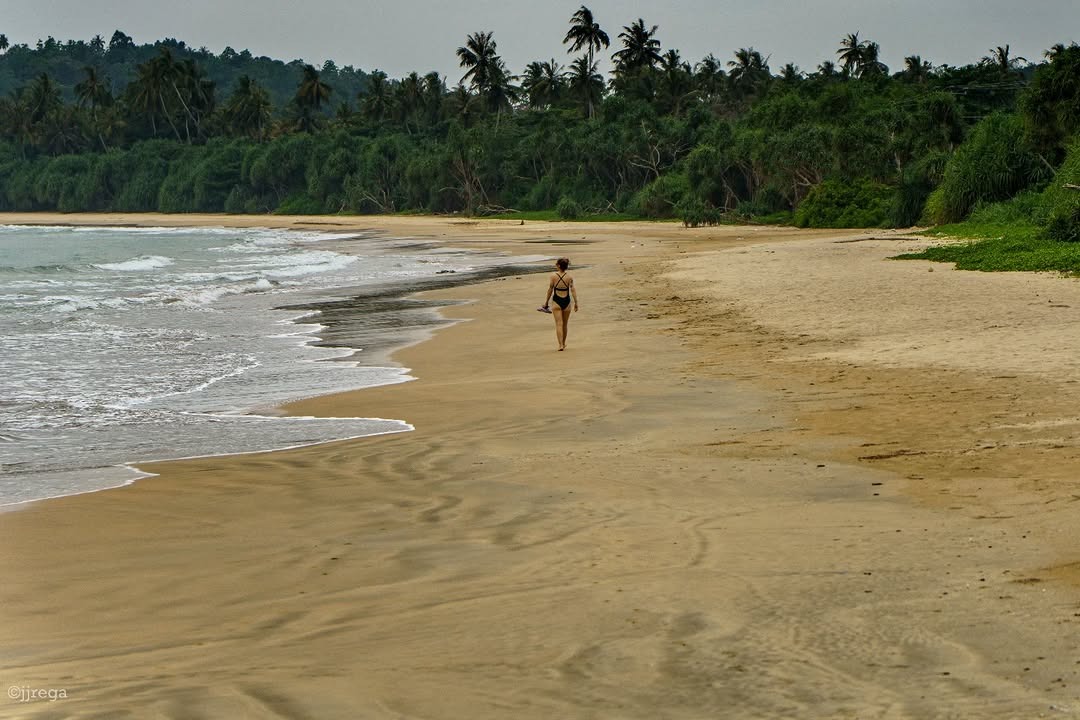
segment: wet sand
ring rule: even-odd
[[[364,228],[522,254],[570,255],[581,294],[566,353],[556,352],[552,319],[535,311],[545,293],[542,276],[514,276],[433,293],[469,302],[444,311],[462,321],[395,355],[418,379],[410,383],[312,399],[286,408],[296,413],[403,418],[415,432],[275,453],[144,466],[159,475],[122,489],[40,503],[0,516],[0,685],[66,691],[66,699],[0,700],[0,717],[265,718],[1026,718],[1080,715],[1080,554],[1075,543],[1079,514],[1080,335],[1071,328],[1080,304],[1080,283],[1051,275],[962,273],[943,265],[885,259],[926,242],[894,234],[759,228],[684,229],[676,225],[525,223],[436,218],[304,218],[305,227]],[[33,216],[44,222],[294,226],[295,218],[204,216]]]

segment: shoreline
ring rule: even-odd
[[[414,432],[278,453],[161,464],[161,476],[114,493],[63,499],[0,518],[0,572],[10,579],[0,599],[8,611],[0,676],[26,686],[69,687],[63,711],[74,718],[127,710],[171,718],[175,707],[212,716],[537,717],[864,716],[1032,717],[1052,706],[1077,707],[1072,529],[1080,447],[1069,436],[1077,394],[1059,304],[1080,306],[1080,289],[1052,278],[975,278],[926,263],[882,263],[899,239],[837,244],[861,234],[744,228],[459,226],[433,223],[430,233],[475,232],[479,246],[530,249],[537,238],[589,237],[570,251],[583,297],[566,353],[555,353],[550,318],[534,318],[543,283],[511,277],[435,292],[439,298],[473,301],[444,309],[457,323],[395,354],[418,380],[291,403],[289,410],[404,417]],[[1009,352],[989,352],[1008,332],[1036,339]],[[970,302],[948,307],[960,320],[933,312],[955,289]],[[39,704],[11,706],[29,718],[51,710]]]
[[[438,277],[417,276],[371,287],[344,285],[335,292],[320,289],[321,299],[291,300],[274,309],[298,313],[289,319],[291,329],[286,336],[302,338],[298,344],[342,348],[341,356],[325,362],[343,362],[374,370],[383,368],[400,370],[394,378],[374,385],[360,385],[349,387],[315,388],[271,404],[261,404],[226,412],[223,417],[239,416],[249,420],[288,418],[296,421],[330,419],[312,415],[289,413],[286,406],[324,396],[407,382],[413,379],[406,368],[391,359],[396,351],[427,340],[441,327],[454,322],[440,315],[441,303],[415,303],[418,307],[406,307],[428,290],[464,286],[523,270],[524,266],[512,262],[488,264],[481,260],[481,265],[466,272]],[[0,513],[23,510],[36,503],[129,487],[139,481],[157,477],[157,473],[142,470],[144,466],[198,459],[239,456],[282,451],[410,431],[413,427],[403,420],[374,417],[340,417],[334,420],[393,422],[401,427],[395,429],[363,432],[322,440],[287,442],[281,446],[215,452],[144,457],[107,466],[83,468],[64,472],[101,476],[83,488],[74,488],[41,497],[0,503]],[[404,321],[395,324],[398,328],[372,346],[340,345],[340,338],[335,341],[331,321],[325,317],[328,308],[348,305],[352,314],[368,312],[372,303],[400,305],[399,314]],[[2,224],[29,227],[204,227],[205,216],[199,216],[193,223],[190,218],[127,216],[84,214],[64,218],[66,222],[56,222],[54,214],[27,214],[5,215]],[[338,243],[334,249],[347,254],[355,253],[347,241],[356,238],[371,238],[367,227],[352,227],[356,235],[345,238],[340,229],[336,231],[321,226],[340,223],[303,222],[297,227],[294,218],[284,218],[284,222],[260,223],[261,218],[239,216],[213,225],[240,229],[254,227],[326,233],[325,243]],[[432,316],[435,320],[405,322],[404,318],[418,312]],[[316,317],[317,330],[302,330],[304,319]],[[387,239],[393,246],[409,240],[389,235]],[[219,417],[218,413],[198,413],[194,414]]]
[[[492,272],[481,264],[465,272],[447,275],[447,280],[424,277],[421,264],[415,264],[417,276],[402,277],[370,287],[351,283],[272,297],[258,307],[270,318],[266,333],[291,347],[313,347],[315,352],[298,363],[348,361],[338,366],[326,365],[320,376],[337,383],[297,384],[261,400],[249,396],[250,405],[217,404],[218,409],[173,405],[175,423],[198,418],[240,431],[224,443],[179,439],[170,431],[171,441],[151,446],[133,442],[125,453],[121,435],[107,456],[93,457],[81,463],[58,458],[36,473],[24,469],[38,466],[26,451],[6,459],[25,473],[12,475],[0,501],[0,512],[23,510],[31,504],[89,493],[124,488],[156,474],[142,470],[146,464],[277,451],[412,429],[405,421],[356,417],[329,422],[317,417],[289,416],[275,409],[298,399],[360,389],[371,384],[392,384],[409,380],[406,369],[389,362],[387,350],[414,342],[436,315],[435,308],[401,312],[402,321],[388,322],[387,329],[371,331],[364,338],[381,352],[362,352],[366,349],[353,342],[329,341],[327,323],[310,319],[330,303],[349,302],[365,313],[373,299],[392,300],[406,297],[414,288],[471,282]],[[370,244],[339,243],[333,246],[338,253],[368,256]],[[96,216],[84,216],[81,221],[65,223],[65,227],[101,227]],[[199,389],[166,393],[165,397],[198,393],[226,376],[209,378]],[[245,433],[242,427],[258,427],[257,434],[273,433],[275,437],[269,441]],[[294,243],[317,239],[323,233],[299,232]],[[51,218],[36,218],[38,225],[5,227],[58,227]],[[325,242],[334,243],[348,236],[341,233],[327,233]],[[160,226],[162,222],[137,222],[123,226]],[[131,436],[141,429],[133,425],[122,434]],[[363,239],[364,233],[349,233],[348,240]],[[380,307],[379,317],[391,316],[392,311]],[[279,421],[274,431],[266,421]],[[347,374],[354,365],[360,373]],[[403,250],[389,249],[398,256]],[[361,290],[363,301],[355,294]]]

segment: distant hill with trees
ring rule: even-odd
[[[77,101],[76,86],[84,80],[85,68],[92,67],[111,95],[120,96],[127,85],[137,78],[139,66],[155,59],[164,48],[176,62],[192,61],[219,92],[232,88],[242,75],[251,78],[267,91],[273,104],[279,107],[286,105],[295,93],[297,78],[305,63],[299,59],[287,62],[262,56],[254,56],[247,50],[237,51],[229,47],[216,56],[205,48],[190,48],[182,40],[166,39],[138,46],[133,39],[121,30],[116,30],[107,41],[100,35],[88,40],[59,41],[51,37],[37,41],[34,46],[11,45],[0,59],[0,95],[7,96],[45,74],[54,82],[66,102]],[[367,87],[368,74],[348,66],[339,68],[331,60],[319,70],[325,81],[333,84],[343,96],[353,98]]]
[[[393,79],[380,72],[274,60],[228,49],[217,55],[172,39],[139,45],[119,30],[111,38],[15,45],[0,37],[0,210],[326,213],[557,211],[562,218],[616,213],[638,217],[681,218],[691,226],[730,220],[782,221],[807,226],[897,226],[962,219],[978,206],[1045,189],[1079,163],[1072,161],[1080,119],[1080,47],[1057,45],[1033,61],[1015,57],[1005,44],[961,67],[944,66],[912,54],[896,69],[883,65],[878,44],[855,33],[844,34],[816,68],[772,67],[771,57],[752,47],[738,48],[724,60],[711,54],[693,63],[662,43],[660,29],[641,18],[607,31],[584,5],[570,17],[564,38],[552,37],[552,57],[508,69],[492,32],[471,32],[455,51],[463,75],[452,85],[435,72]],[[1039,221],[1060,226],[1071,207],[1063,199]],[[610,52],[615,67],[608,78],[597,71],[597,54]]]

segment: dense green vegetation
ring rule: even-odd
[[[1055,271],[1075,274],[1080,272],[1080,245],[1053,241],[1045,238],[1039,228],[1010,225],[988,225],[977,223],[965,223],[960,225],[944,227],[937,235],[984,239],[967,243],[934,247],[923,252],[898,256],[902,259],[922,259],[954,263],[957,268],[963,270],[994,271]]]
[[[881,63],[879,45],[851,33],[809,74],[788,63],[777,73],[755,48],[739,48],[727,62],[710,55],[693,65],[660,43],[659,29],[638,18],[610,37],[585,6],[572,16],[561,50],[576,56],[566,67],[555,59],[531,62],[518,76],[504,65],[492,32],[471,33],[455,53],[464,74],[454,88],[435,72],[392,80],[382,73],[259,58],[228,49],[219,56],[172,39],[141,46],[118,30],[108,43],[101,39],[0,47],[0,210],[331,213],[446,212],[497,214],[513,209],[541,218],[621,217],[680,218],[689,226],[752,219],[819,227],[868,227],[957,222],[1017,195],[1028,198],[1020,223],[1041,243],[1080,239],[1080,194],[1064,185],[1080,183],[1080,152],[1072,141],[1080,127],[1080,46],[1055,46],[1037,66],[1011,56],[1007,45],[964,67],[936,66],[914,55],[895,73]],[[609,51],[615,66],[610,78],[599,75],[595,57]]]
[[[903,255],[898,259],[924,259],[955,263],[958,269],[991,271],[1018,270],[1080,273],[1080,141],[1074,141],[1052,179],[1041,191],[1027,190],[1004,202],[978,204],[964,222],[942,225],[926,233],[930,236],[967,240],[931,248],[923,252]]]

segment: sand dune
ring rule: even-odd
[[[742,228],[687,230],[674,225],[586,225],[411,219],[314,219],[527,254],[571,255],[582,297],[566,353],[556,353],[551,318],[534,311],[544,295],[542,276],[513,277],[437,293],[470,302],[444,311],[464,320],[395,356],[419,379],[406,384],[313,399],[288,407],[294,413],[403,418],[417,427],[409,433],[261,455],[196,460],[146,467],[159,475],[128,488],[42,503],[0,516],[0,685],[66,690],[64,700],[3,701],[0,716],[40,718],[1027,718],[1077,715],[1079,587],[1076,581],[1079,338],[1067,325],[1080,302],[1076,281],[1045,275],[983,275],[885,258],[922,241],[848,233]],[[293,218],[121,217],[108,222],[291,223]]]

